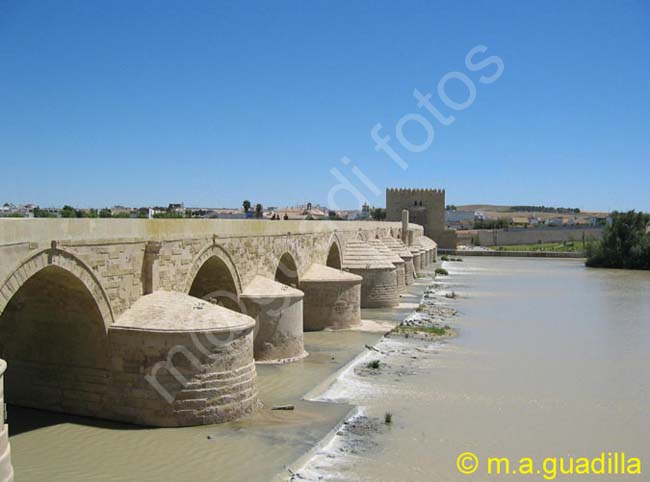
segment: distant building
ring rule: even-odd
[[[593,216],[589,217],[589,222],[591,226],[595,227],[599,227],[609,225],[611,224],[611,217],[609,216]]]
[[[137,214],[137,211],[133,208],[117,205],[110,208],[111,214],[114,217],[128,216],[130,217],[132,213],[133,214]]]
[[[456,232],[452,230],[447,230],[445,222],[445,191],[437,189],[388,189],[386,191],[387,221],[401,221],[402,210],[408,210],[411,223],[423,225],[424,229],[424,234],[437,242],[440,248],[455,249],[456,245]]]
[[[445,215],[446,225],[453,228],[464,229],[468,229],[472,227],[476,218],[476,212],[470,211],[446,210]]]
[[[310,202],[306,205],[293,207],[279,208],[274,211],[275,214],[279,215],[280,219],[284,219],[285,215],[289,220],[316,220],[329,219],[328,209],[318,206],[313,207]]]
[[[171,213],[182,215],[184,215],[186,210],[185,211],[184,203],[170,203],[168,207],[168,212]]]
[[[513,217],[511,221],[513,226],[518,227],[528,227],[530,223],[530,221],[528,217]]]
[[[358,219],[362,220],[366,220],[370,218],[370,207],[367,202],[364,202]]]
[[[0,207],[0,215],[5,216],[13,216],[34,217],[34,210],[39,208],[36,204],[16,205],[12,203],[6,203]]]
[[[215,209],[213,212],[217,218],[224,219],[245,219],[246,217],[245,212],[241,209]]]

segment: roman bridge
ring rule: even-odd
[[[435,257],[435,243],[423,236],[422,226],[409,224],[406,215],[402,223],[327,221],[68,219],[0,219],[0,357],[8,362],[4,376],[6,402],[19,405],[154,426],[197,425],[231,420],[254,411],[258,407],[255,363],[294,361],[304,357],[303,330],[348,328],[360,322],[360,307],[395,306],[399,301],[399,294]]]

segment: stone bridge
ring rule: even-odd
[[[304,356],[303,330],[349,327],[360,321],[360,307],[393,306],[399,302],[399,294],[416,274],[435,258],[435,243],[423,236],[422,226],[409,224],[406,217],[401,223],[324,221],[51,219],[0,219],[0,357],[6,360],[5,396],[8,403],[62,412],[156,426],[194,425],[228,421],[254,411],[258,407],[255,362],[295,361]]]

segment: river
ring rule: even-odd
[[[650,441],[650,272],[586,269],[581,261],[514,258],[465,258],[463,263],[444,263],[450,274],[448,281],[438,278],[442,292],[455,291],[456,299],[439,298],[438,303],[447,303],[459,311],[449,324],[457,330],[459,337],[440,343],[422,343],[399,339],[385,340],[377,346],[389,354],[381,359],[387,365],[378,376],[359,376],[354,369],[348,370],[318,399],[351,403],[362,407],[363,414],[382,420],[385,413],[392,412],[392,423],[373,436],[367,447],[346,448],[343,440],[334,440],[302,472],[307,479],[379,481],[428,481],[487,480],[485,457],[507,457],[517,462],[523,456],[540,462],[547,457],[597,457],[603,452],[622,452],[645,460]],[[472,477],[458,474],[456,457],[467,450],[478,455],[480,467]],[[640,476],[574,475],[582,480],[650,480],[650,473]],[[544,473],[527,476],[502,476],[507,480],[543,480]],[[359,363],[359,367],[378,356],[368,353]],[[547,479],[553,476],[550,465]]]
[[[435,300],[459,311],[449,322],[459,336],[439,343],[398,338],[382,339],[378,333],[350,332],[306,333],[306,346],[311,355],[302,362],[281,366],[258,366],[260,393],[267,407],[253,418],[230,424],[178,429],[149,429],[9,407],[12,454],[18,481],[178,481],[267,481],[309,450],[357,406],[365,416],[382,422],[351,451],[338,435],[299,471],[304,479],[380,481],[410,480],[419,481],[485,480],[487,476],[479,470],[474,476],[459,476],[455,460],[459,453],[472,450],[481,459],[489,456],[510,457],[595,456],[612,450],[643,458],[650,442],[650,273],[586,269],[580,261],[566,260],[467,257],[463,263],[444,263],[450,277],[436,279],[440,295]],[[416,306],[426,280],[421,280],[398,311],[364,310],[363,318],[400,319]],[[361,375],[356,368],[379,356],[384,366],[376,376]],[[385,354],[367,353],[343,369],[366,345],[375,343]],[[339,370],[337,379],[301,401],[302,396]],[[296,411],[274,412],[267,408],[280,403],[295,403]],[[392,412],[392,424],[383,425],[384,413]],[[597,480],[628,480],[624,477],[599,476]],[[454,291],[456,299],[447,299],[442,293]],[[650,480],[646,474],[629,480]]]

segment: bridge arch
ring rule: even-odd
[[[6,281],[1,288],[3,304],[0,314],[0,357],[5,358],[11,369],[7,371],[5,383],[8,403],[84,415],[97,415],[97,395],[106,391],[107,375],[110,368],[109,346],[107,329],[112,321],[112,313],[99,282],[79,259],[61,250],[51,249],[36,254],[23,263]],[[81,393],[71,398],[69,393]]]
[[[221,246],[214,244],[203,249],[195,259],[185,281],[184,292],[195,297],[205,299],[235,311],[242,312],[238,298],[241,293],[241,281],[235,265],[227,251]]]
[[[0,287],[0,314],[2,314],[12,298],[29,279],[48,266],[53,266],[61,269],[60,273],[67,272],[79,280],[92,296],[99,310],[106,332],[114,320],[114,315],[107,295],[99,280],[90,268],[80,259],[72,254],[57,248],[51,248],[34,254],[23,261],[8,277]]]
[[[283,284],[297,288],[299,285],[299,278],[297,265],[294,257],[290,252],[285,252],[280,258],[275,273],[275,280]]]
[[[336,234],[333,234],[330,239],[330,242],[326,262],[326,266],[338,269],[342,269],[342,252],[340,240]]]

